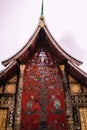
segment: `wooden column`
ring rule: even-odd
[[[16,109],[15,122],[15,126],[14,130],[20,130],[20,120],[21,116],[20,118],[21,114],[20,116],[21,112],[21,102],[22,96],[23,82],[23,77],[24,73],[25,65],[20,65],[20,71],[19,82],[18,87],[17,100]]]
[[[65,65],[60,65],[60,68],[62,73],[63,81],[63,85],[65,94],[65,98],[67,109],[66,108],[67,120],[68,130],[74,130],[74,127],[73,116],[72,103],[71,98],[69,92],[68,82],[65,69]]]

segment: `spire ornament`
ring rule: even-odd
[[[44,5],[43,0],[42,1],[41,12],[41,16],[43,16],[44,9]]]
[[[45,25],[44,18],[44,4],[43,0],[42,0],[41,11],[40,21],[39,24],[42,29]]]
[[[43,20],[44,18],[44,1],[42,0],[41,10],[41,14],[40,19]]]

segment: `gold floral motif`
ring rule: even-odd
[[[14,84],[7,84],[5,87],[5,93],[15,93],[16,87],[16,85]]]
[[[78,84],[72,84],[70,85],[71,93],[80,93],[81,91],[81,86]]]

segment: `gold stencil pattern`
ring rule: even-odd
[[[79,113],[80,111],[80,115],[81,125],[81,130],[87,130],[87,108],[80,108]]]
[[[0,109],[0,130],[6,130],[6,126],[7,114],[7,109]]]

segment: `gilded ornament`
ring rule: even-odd
[[[80,85],[79,84],[75,84],[71,86],[71,92],[78,93],[79,93],[81,89],[80,90]]]
[[[41,19],[39,24],[41,28],[42,26],[42,29],[45,25],[44,21],[42,20]]]
[[[64,71],[65,67],[65,65],[60,65],[61,72],[62,71]]]
[[[6,85],[6,93],[15,93],[15,91],[16,85],[14,84],[8,84],[10,85]]]

